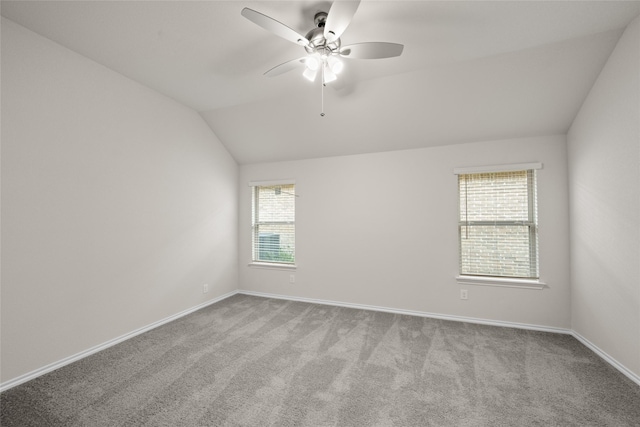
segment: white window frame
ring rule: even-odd
[[[282,185],[295,185],[296,184],[295,180],[289,179],[287,180],[255,181],[251,181],[248,185],[251,189],[251,198],[252,196],[251,206],[251,261],[248,265],[252,267],[272,269],[294,270],[298,267],[295,262],[296,258],[295,253],[295,243],[294,246],[294,262],[263,261],[255,259],[255,241],[256,225],[255,221],[256,215],[254,209],[258,206],[254,198],[255,194],[254,187],[266,187]],[[280,223],[293,224],[295,227],[295,220],[293,221],[275,222]],[[295,214],[295,204],[294,206],[294,216]],[[295,238],[295,230],[294,232],[294,240]]]
[[[513,277],[470,275],[459,274],[456,278],[456,282],[461,285],[471,285],[492,286],[531,289],[544,289],[547,285],[539,278],[519,278]],[[529,170],[537,170],[542,169],[542,163],[536,162],[534,163],[526,163],[502,165],[463,167],[454,169],[454,175],[459,175],[484,173],[507,172]],[[535,234],[534,238],[537,240],[538,236],[537,224],[534,224],[535,229],[530,228],[531,232]],[[539,272],[539,254],[536,254],[535,261],[538,265],[537,267]],[[530,199],[529,209],[533,209],[533,204]],[[460,230],[459,223],[458,217],[458,230]],[[520,221],[517,225],[523,225]],[[459,231],[458,233],[458,240],[460,238]]]

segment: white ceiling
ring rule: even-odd
[[[329,11],[330,1],[1,1],[1,15],[176,100],[198,111],[239,163],[300,159],[403,149],[524,136],[565,133],[625,27],[640,11],[640,1],[385,1],[363,0],[352,22],[341,38],[343,45],[368,41],[387,41],[406,45],[402,57],[377,60],[345,60],[346,69],[334,86],[324,89],[324,117],[320,117],[322,94],[320,82],[309,83],[296,71],[270,78],[261,75],[275,65],[304,55],[304,49],[265,31],[239,14],[247,6],[288,25],[303,35],[313,28],[313,16],[318,10]]]

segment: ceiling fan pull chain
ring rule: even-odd
[[[321,66],[322,70],[321,87],[321,111],[320,116],[323,117],[325,116],[324,109],[324,91],[325,83],[324,62]]]

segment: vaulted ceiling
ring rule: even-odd
[[[406,46],[401,57],[376,60],[345,59],[345,71],[322,91],[320,81],[310,83],[297,70],[275,77],[265,77],[263,73],[278,64],[304,55],[304,49],[272,34],[241,16],[240,11],[247,6],[278,20],[303,35],[313,28],[314,13],[331,9],[327,1],[1,1],[1,15],[198,111],[238,162],[247,163],[332,156],[423,147],[504,138],[565,133],[627,24],[640,13],[639,1],[389,1],[363,0],[342,38],[343,45],[368,41],[394,42]]]

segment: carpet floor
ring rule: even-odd
[[[569,335],[555,334],[249,296],[238,294],[0,394],[0,424],[4,426],[466,426],[640,426],[640,388]]]

